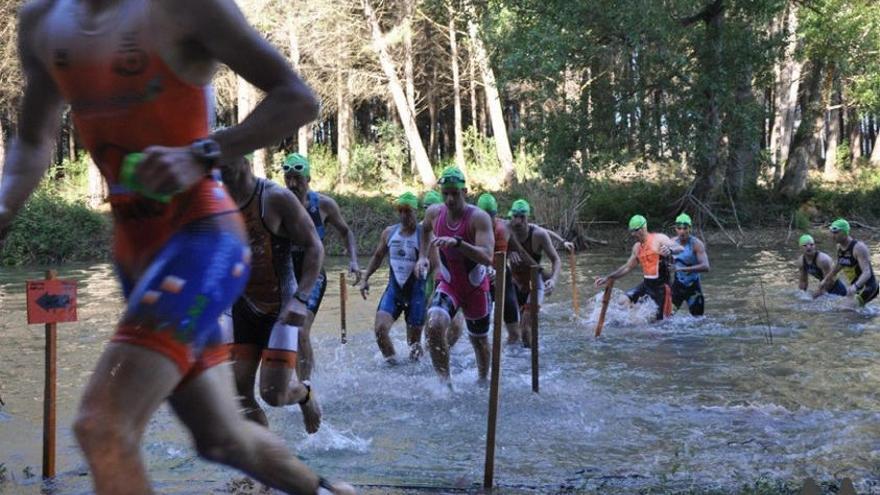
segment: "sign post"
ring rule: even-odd
[[[486,441],[486,454],[484,468],[484,489],[491,491],[494,483],[494,465],[496,441],[496,432],[498,408],[500,381],[501,335],[505,300],[506,252],[496,252],[494,256],[494,266],[496,274],[493,336],[491,353],[492,357],[491,368],[489,410]]]
[[[341,343],[346,345],[347,341],[346,316],[347,293],[346,275],[343,271],[340,275],[340,309],[341,331]]]
[[[57,323],[76,321],[76,281],[58,280],[56,270],[47,270],[46,279],[41,281],[28,281],[26,290],[27,296],[27,318],[28,324],[44,323],[46,340],[45,355],[45,370],[43,436],[43,478],[51,478],[55,476],[55,463],[56,399]]]
[[[539,286],[542,282],[540,271],[540,266],[536,265],[531,267],[531,295],[530,299],[531,309],[530,319],[531,331],[531,339],[532,389],[534,393],[539,393],[539,320],[538,313],[540,308],[539,299]]]

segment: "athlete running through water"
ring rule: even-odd
[[[862,307],[875,298],[876,298],[880,289],[872,268],[869,249],[865,243],[850,237],[850,224],[844,219],[837,219],[829,226],[832,237],[838,246],[837,253],[837,261],[831,271],[827,273],[822,283],[822,287],[829,291],[833,286],[833,282],[841,271],[849,285],[846,288],[846,295],[855,297],[856,302]]]
[[[530,303],[531,289],[531,266],[540,266],[543,256],[547,255],[551,262],[551,270],[549,274],[542,268],[539,276],[540,280],[537,289],[537,297],[539,308],[543,301],[544,295],[551,293],[555,286],[561,266],[561,262],[557,252],[553,245],[549,232],[545,229],[529,222],[531,208],[528,202],[523,199],[518,199],[511,204],[510,216],[511,239],[516,249],[511,249],[512,281],[519,313],[523,316],[520,325],[522,343],[526,347],[531,347],[531,316],[532,308]]]
[[[435,290],[438,276],[437,268],[440,264],[439,252],[435,246],[431,246],[428,255],[430,262],[430,267],[429,272],[426,278],[426,285],[425,294],[426,300],[425,309],[429,306]],[[458,310],[453,317],[451,325],[447,335],[447,342],[450,349],[456,344],[463,332],[466,325],[463,312]],[[423,209],[426,213],[430,206],[443,203],[443,196],[438,192],[434,190],[428,190],[423,197]]]
[[[799,244],[803,252],[798,264],[799,272],[799,289],[803,291],[807,291],[809,287],[809,277],[812,276],[820,281],[819,286],[811,295],[816,298],[826,293],[821,282],[825,279],[826,274],[830,273],[833,268],[834,262],[831,257],[827,254],[818,250],[812,236],[808,234],[803,234],[799,239]],[[835,276],[831,288],[827,293],[839,296],[847,296],[847,291],[846,286]]]
[[[281,55],[249,26],[232,0],[35,0],[20,11],[19,54],[27,81],[17,131],[7,156],[0,195],[0,232],[4,231],[44,175],[50,160],[64,102],[69,102],[79,136],[108,182],[115,227],[114,257],[128,305],[111,343],[105,348],[86,387],[73,429],[90,467],[97,494],[152,493],[141,457],[140,440],[151,416],[165,400],[191,432],[198,451],[204,458],[239,468],[264,483],[289,493],[314,494],[325,488],[341,493],[354,493],[350,486],[323,482],[263,427],[244,419],[238,411],[228,367],[218,365],[227,357],[217,318],[240,294],[248,277],[250,258],[241,217],[224,187],[210,172],[219,158],[237,156],[273,144],[316,116],[317,104],[311,92],[293,72]],[[207,86],[218,62],[224,63],[267,95],[241,125],[210,134]],[[142,151],[144,158],[122,162],[125,154]]]
[[[395,202],[400,222],[384,229],[377,247],[363,277],[361,288],[362,297],[366,300],[369,289],[369,278],[380,266],[386,255],[389,255],[389,280],[378,307],[374,327],[378,346],[386,360],[390,363],[395,364],[395,348],[389,336],[390,328],[402,313],[406,313],[407,337],[411,360],[418,360],[422,354],[421,337],[425,314],[425,279],[415,270],[421,246],[422,228],[417,219],[418,199],[413,193],[405,192]]]
[[[703,316],[705,304],[701,284],[701,274],[709,271],[710,267],[705,244],[691,233],[692,221],[689,215],[682,213],[675,220],[675,227],[677,235],[673,241],[684,249],[675,256],[671,268],[675,273],[672,289],[672,306],[677,310],[683,303],[687,303],[690,314],[694,316]]]
[[[314,433],[320,427],[321,412],[310,383],[292,380],[296,368],[299,330],[305,320],[308,295],[318,276],[323,259],[323,247],[305,209],[289,191],[270,180],[255,177],[247,158],[226,160],[221,168],[223,180],[244,217],[252,254],[250,278],[243,294],[232,307],[233,339],[232,360],[236,386],[247,417],[268,427],[268,420],[255,398],[254,387],[258,366],[260,396],[270,406],[278,407],[299,403],[307,432]],[[303,248],[305,263],[298,291],[290,254],[293,238]]]
[[[310,190],[310,163],[306,157],[297,153],[288,154],[282,165],[286,185],[305,207],[313,222],[319,237],[323,242],[327,225],[334,227],[344,241],[350,258],[349,271],[355,278],[354,285],[359,283],[361,275],[357,258],[357,244],[354,234],[342,216],[338,205],[331,197]],[[297,373],[301,380],[310,380],[314,364],[314,356],[310,336],[311,328],[324,296],[327,284],[326,273],[322,266],[320,274],[309,296],[307,306],[308,313],[306,321],[299,331],[299,347]],[[301,276],[305,262],[303,250],[295,245],[293,255],[294,270],[298,281]]]
[[[429,208],[422,223],[423,231],[418,268],[422,274],[429,271],[428,246],[437,246],[440,256],[440,278],[428,311],[427,334],[429,349],[434,367],[443,382],[449,384],[449,352],[447,334],[452,317],[459,308],[463,311],[471,341],[476,355],[479,383],[486,383],[488,374],[489,348],[488,338],[490,305],[488,294],[489,284],[485,268],[493,262],[494,240],[491,221],[488,215],[475,206],[466,203],[467,186],[463,173],[457,167],[447,167],[442,174],[439,181],[444,203]]]
[[[507,329],[508,335],[507,344],[519,343],[519,323],[520,317],[516,293],[512,281],[512,269],[506,269],[504,278],[505,290],[505,299],[503,311],[503,320]],[[493,229],[495,244],[495,252],[510,252],[509,242],[511,238],[511,234],[508,223],[497,216],[498,209],[497,202],[494,196],[488,193],[484,193],[478,199],[477,206],[490,215],[493,222]],[[494,304],[496,278],[497,274],[494,273],[494,268],[490,268],[490,295]]]
[[[647,229],[647,221],[643,215],[634,215],[629,222],[630,235],[638,241],[633,245],[631,255],[625,264],[606,276],[595,278],[595,284],[597,288],[603,287],[611,280],[619,279],[640,265],[643,271],[644,279],[639,285],[627,292],[626,296],[631,303],[636,303],[646,296],[651,298],[657,306],[656,320],[660,320],[671,315],[672,311],[671,290],[669,283],[669,273],[667,257],[671,254],[681,253],[684,247],[673,242],[665,235],[661,233],[649,233]]]

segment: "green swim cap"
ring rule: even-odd
[[[449,186],[458,188],[460,189],[466,187],[466,180],[462,171],[458,167],[450,166],[444,169],[438,182],[441,187]]]
[[[496,214],[498,209],[497,202],[495,198],[492,194],[488,193],[483,193],[478,199],[477,206],[481,209],[492,215]]]
[[[807,244],[815,244],[814,238],[811,235],[807,234],[803,234],[799,239],[799,246],[803,246]]]
[[[408,206],[414,210],[418,209],[418,199],[413,193],[409,192],[405,192],[399,196],[395,202],[396,206]]]
[[[686,213],[682,213],[676,217],[675,222],[676,224],[681,225],[686,225],[690,226],[692,225],[692,221],[690,216]]]
[[[843,218],[839,218],[831,223],[830,228],[831,232],[841,231],[848,235],[850,231],[850,226],[848,222]]]
[[[291,153],[286,156],[282,164],[282,168],[285,174],[290,173],[296,173],[304,177],[310,177],[310,165],[308,159],[304,156],[298,153]]]
[[[427,191],[423,197],[423,206],[426,208],[432,205],[437,204],[443,203],[443,198],[441,194],[434,190],[429,190],[431,191]]]
[[[511,207],[510,212],[510,216],[517,215],[531,215],[531,208],[529,204],[525,199],[519,199],[514,201]]]
[[[629,221],[629,230],[636,230],[646,226],[647,225],[647,221],[645,217],[641,215],[633,215]]]

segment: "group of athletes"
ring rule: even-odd
[[[141,440],[152,414],[166,401],[190,432],[200,456],[241,470],[264,484],[290,494],[355,493],[349,484],[325,480],[303,464],[269,428],[254,391],[270,406],[300,405],[307,432],[320,428],[321,410],[309,380],[315,362],[309,335],[326,286],[322,239],[327,225],[338,230],[347,247],[356,284],[360,276],[355,239],[333,199],[310,190],[310,166],[306,157],[292,153],[282,161],[286,188],[253,175],[247,153],[276,144],[317,117],[318,101],[281,54],[251,27],[232,0],[31,0],[20,11],[18,51],[26,81],[16,133],[7,152],[0,191],[0,240],[49,167],[63,109],[69,103],[78,135],[107,182],[114,225],[113,257],[126,301],[125,311],[86,386],[73,430],[90,468],[95,490],[99,495],[153,493],[141,455]],[[376,316],[375,329],[380,351],[389,360],[397,359],[388,332],[395,319],[405,312],[411,359],[420,357],[423,325],[432,364],[443,381],[449,382],[449,349],[465,326],[476,354],[480,381],[487,380],[492,282],[508,286],[504,315],[509,343],[528,342],[529,268],[548,258],[552,268],[543,271],[537,297],[553,289],[561,267],[552,232],[530,223],[531,207],[524,199],[512,203],[509,220],[501,220],[494,197],[483,195],[476,206],[466,203],[467,183],[460,169],[448,168],[439,179],[440,192],[423,198],[424,218],[418,221],[419,200],[411,193],[396,199],[400,223],[385,229],[360,285],[363,295],[386,254],[392,270]],[[703,312],[699,275],[710,268],[704,244],[690,234],[690,219],[684,214],[677,219],[677,238],[648,233],[645,218],[634,216],[629,227],[637,241],[627,264],[595,282],[599,287],[641,265],[646,279],[627,296],[634,301],[646,296],[658,303],[658,317],[668,316],[667,302],[687,302],[694,315]],[[820,291],[858,295],[863,303],[878,295],[866,245],[849,237],[849,225],[839,220],[831,228],[840,247],[835,265],[805,236],[801,286],[806,289],[809,274],[822,279]],[[266,94],[239,125],[211,130],[211,80],[220,62]],[[504,280],[495,280],[491,268],[495,251],[507,251],[510,267]],[[849,277],[850,286],[835,283],[840,270]],[[675,270],[675,280],[670,288],[664,273]],[[217,366],[231,358],[232,367]]]

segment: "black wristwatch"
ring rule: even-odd
[[[217,164],[221,156],[221,150],[220,146],[215,140],[208,138],[195,140],[190,146],[190,151],[197,161],[198,161],[204,165],[207,171],[215,167]]]
[[[456,241],[455,247],[457,248],[460,247],[463,241],[463,240],[461,237],[457,236],[455,237]]]
[[[293,298],[302,303],[306,305],[310,304],[309,303],[309,296],[308,294],[304,294],[301,292],[297,292],[297,293],[293,295]]]

